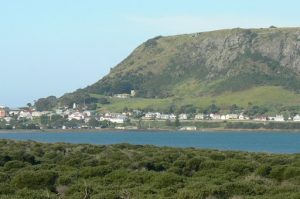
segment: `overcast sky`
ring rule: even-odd
[[[244,28],[253,28],[268,27],[272,25],[280,27],[300,26],[300,2],[295,0],[274,1],[268,0],[200,0],[111,0],[107,1],[91,0],[0,0],[0,104],[12,107],[22,106],[38,98],[53,95],[60,96],[67,92],[71,92],[79,88],[85,87],[95,82],[108,73],[110,68],[114,66],[127,57],[132,50],[147,39],[159,35],[170,35],[239,27]]]

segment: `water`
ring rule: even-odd
[[[287,153],[300,153],[300,132],[219,132],[162,132],[140,131],[124,131],[120,132],[52,132],[44,133],[46,132],[35,133],[24,132],[16,133],[0,133],[0,139],[31,140],[42,142],[47,142],[51,143],[55,142],[78,143],[99,144],[104,145],[111,144],[124,143],[162,146],[179,147],[192,147],[209,149],[232,150],[238,150],[256,152]]]

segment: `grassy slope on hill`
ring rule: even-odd
[[[272,111],[276,112],[279,109],[284,106],[300,106],[300,95],[282,88],[283,87],[267,86],[260,87],[256,87],[246,90],[234,92],[226,92],[219,95],[213,96],[195,96],[188,94],[192,92],[193,88],[191,87],[186,89],[184,88],[180,88],[182,92],[178,92],[180,97],[173,97],[161,99],[132,98],[128,99],[122,99],[110,98],[111,104],[106,105],[102,105],[101,110],[116,111],[122,111],[125,107],[133,109],[147,109],[151,108],[155,110],[165,110],[169,106],[173,104],[179,107],[185,105],[193,104],[201,109],[203,109],[213,103],[214,103],[221,107],[224,107],[224,109],[228,109],[231,105],[235,104],[242,107],[247,107],[249,102],[256,105],[269,107],[271,112]]]
[[[298,198],[300,194],[300,154],[288,155],[280,155],[260,153],[255,153],[208,150],[170,148],[166,147],[138,146],[124,144],[104,146],[62,144],[44,144],[33,142],[20,142],[0,140],[0,198],[32,199],[57,198],[57,193],[62,198],[78,199],[87,198],[93,199],[110,198],[136,198],[140,199],[145,198],[203,199],[208,198],[236,198],[267,199]]]

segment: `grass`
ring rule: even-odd
[[[182,86],[177,88],[177,96],[168,98],[160,99],[133,98],[125,99],[121,99],[113,98],[109,99],[111,104],[106,105],[102,105],[100,110],[105,111],[122,111],[126,107],[132,109],[147,109],[151,108],[155,110],[164,110],[172,104],[179,106],[190,104],[200,108],[204,108],[214,103],[221,107],[226,109],[233,104],[243,107],[247,107],[249,103],[256,105],[263,106],[267,106],[271,108],[278,109],[285,106],[299,106],[300,102],[300,95],[282,88],[282,87],[271,86],[267,86],[255,87],[247,90],[235,92],[228,92],[215,96],[198,96],[188,95],[188,93],[193,93],[192,90],[198,86],[190,87],[188,85],[199,85],[188,82]],[[184,92],[185,88],[189,91]]]
[[[155,99],[135,98],[121,99],[115,98],[111,98],[108,100],[112,103],[111,104],[105,105],[99,105],[102,106],[99,110],[104,111],[121,112],[126,107],[130,109],[151,109],[160,110],[165,108],[172,103],[172,100],[170,98],[162,99]]]

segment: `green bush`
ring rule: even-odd
[[[283,177],[284,175],[284,179],[286,179],[295,178],[300,176],[300,167],[287,167],[284,172]]]
[[[284,178],[284,174],[286,167],[284,166],[274,166],[271,171],[269,176],[272,178],[277,179],[275,180],[282,181]]]
[[[66,199],[81,198],[103,198],[182,198],[186,199],[195,198],[247,198],[251,199],[258,198],[297,198],[300,193],[299,154],[272,154],[229,151],[203,150],[192,148],[179,149],[173,148],[123,144],[106,146],[101,146],[66,144],[43,144],[32,142],[24,142],[4,141],[0,140],[1,158],[8,154],[10,158],[0,169],[0,199],[58,198],[57,194]],[[24,158],[24,153],[28,157],[36,156],[34,165],[29,163],[31,158]],[[43,148],[42,154],[38,152]],[[38,153],[41,155],[34,156]]]
[[[12,158],[10,156],[6,155],[0,155],[0,166],[2,166],[7,162],[12,160]]]
[[[80,174],[79,175],[84,178],[97,177],[102,177],[110,173],[111,171],[112,173],[112,168],[111,168],[107,166],[98,166],[96,167],[87,167],[83,168],[80,170]]]
[[[259,175],[263,177],[268,177],[270,174],[272,170],[272,167],[268,165],[261,165],[256,171],[257,175]]]
[[[160,189],[175,186],[181,185],[183,182],[183,178],[175,174],[171,173],[162,173],[158,175],[157,175],[154,180],[153,183],[153,187],[157,189]]]
[[[24,188],[35,189],[46,189],[44,188],[51,189],[51,191],[54,187],[54,185],[58,176],[59,175],[55,172],[51,171],[34,171],[30,170],[28,171],[23,171],[16,174],[16,175],[12,180],[13,184],[18,188],[20,189]]]
[[[14,186],[13,188],[10,184],[2,183],[1,179],[0,182],[0,196],[3,195],[14,194],[15,192]]]
[[[14,161],[10,161],[6,163],[5,162],[4,168],[7,172],[8,171],[12,169],[19,169],[27,166],[26,165],[24,162],[23,162],[16,160],[12,160]]]

